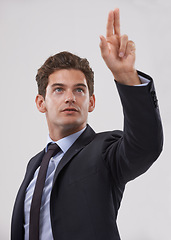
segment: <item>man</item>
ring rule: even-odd
[[[93,72],[86,59],[82,59],[68,52],[63,52],[50,57],[38,71],[36,78],[39,92],[36,98],[36,103],[38,110],[46,115],[49,132],[48,143],[44,150],[31,159],[28,165],[25,177],[18,193],[13,212],[11,236],[12,240],[30,239],[55,240],[120,240],[116,222],[117,214],[123,194],[125,184],[146,171],[158,157],[162,149],[162,129],[157,101],[154,89],[153,80],[148,76],[135,70],[134,66],[135,60],[135,45],[126,35],[120,36],[119,9],[109,12],[107,24],[107,31],[106,38],[100,35],[100,45],[102,57],[114,76],[123,107],[124,117],[124,131],[113,131],[96,134],[87,123],[88,112],[93,112],[95,104]],[[41,197],[40,215],[38,217],[38,227],[31,226],[35,216],[36,208],[32,211],[33,200],[44,157],[48,151],[51,142],[58,144],[59,152],[50,158]],[[34,231],[30,232],[33,227]]]

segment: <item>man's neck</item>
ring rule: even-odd
[[[85,129],[86,125],[84,126],[85,125],[81,126],[80,126],[76,128],[66,128],[61,131],[61,130],[59,131],[58,129],[57,131],[53,130],[53,131],[49,129],[49,135],[51,139],[55,142],[59,140],[75,133],[81,131],[84,127]]]

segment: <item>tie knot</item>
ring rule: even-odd
[[[55,143],[50,143],[52,144],[49,144],[48,148],[48,152],[51,151],[51,155],[54,156],[61,150],[59,146]]]

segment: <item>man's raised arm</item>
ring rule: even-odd
[[[104,36],[100,36],[101,41],[100,46],[101,50],[101,54],[106,64],[111,71],[117,83],[117,87],[123,108],[124,120],[124,125],[123,136],[118,144],[117,151],[114,143],[112,147],[108,148],[105,158],[111,168],[112,174],[115,180],[125,184],[127,182],[133,179],[146,171],[158,157],[162,151],[163,141],[163,133],[159,110],[153,81],[151,77],[143,73],[137,72],[134,67],[135,59],[135,46],[134,42],[128,40],[127,35],[120,36],[120,30],[119,9],[115,9],[114,11],[110,11],[108,17],[106,39]],[[144,79],[147,81],[145,85],[141,84]],[[131,87],[135,85],[139,85],[142,87]]]

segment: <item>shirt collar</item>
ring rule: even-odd
[[[64,154],[67,150],[68,150],[77,139],[84,131],[86,128],[86,127],[81,130],[75,133],[61,139],[57,141],[56,142],[51,139],[49,135],[48,134],[47,144],[45,149],[47,152],[47,147],[49,143],[55,143],[60,147]]]

